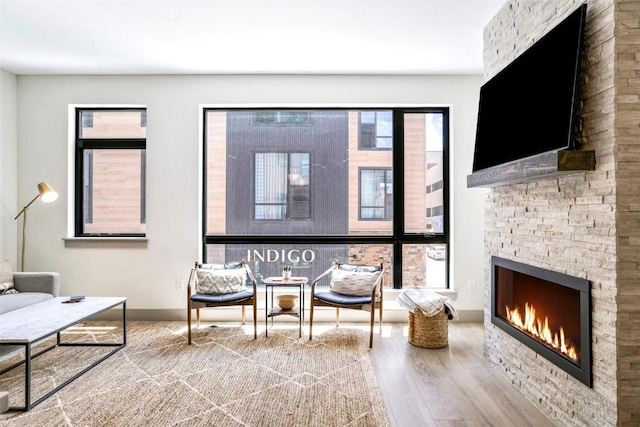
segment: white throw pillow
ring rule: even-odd
[[[14,284],[12,283],[0,283],[0,295],[13,294],[18,293],[18,291],[14,288]]]
[[[330,290],[333,292],[345,295],[356,296],[370,296],[372,289],[376,282],[379,276],[379,272],[344,271],[340,269],[336,269],[331,272]],[[375,295],[380,296],[379,288]]]
[[[13,273],[9,261],[3,260],[5,261],[0,261],[0,295],[18,293],[18,291],[14,288]]]
[[[246,286],[247,274],[245,269],[221,269],[215,270],[197,269],[196,274],[196,292],[202,294],[226,294],[240,292],[246,290]]]

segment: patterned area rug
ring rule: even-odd
[[[29,411],[0,414],[0,426],[320,426],[389,426],[389,421],[368,354],[368,334],[358,329],[330,329],[308,341],[308,337],[298,338],[298,328],[270,330],[268,339],[262,332],[254,341],[251,328],[231,327],[202,327],[193,331],[194,344],[187,346],[185,322],[129,322],[127,326],[127,346]],[[32,401],[37,399],[109,350],[103,348],[59,347],[36,358],[33,363]],[[85,322],[63,333],[64,341],[115,342],[122,337],[119,322]],[[0,376],[0,390],[10,391],[10,406],[22,406],[24,393],[24,369],[20,367]],[[0,369],[19,359],[15,356],[3,358]]]

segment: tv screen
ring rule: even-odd
[[[580,65],[586,13],[585,3],[481,87],[473,167],[473,172],[549,151],[575,148],[574,127],[578,93]]]

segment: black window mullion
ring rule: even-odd
[[[75,160],[75,208],[74,235],[78,236],[82,235],[83,229],[83,221],[84,217],[83,208],[84,198],[83,183],[84,161],[84,151],[81,143],[78,137],[80,134],[80,128],[82,124],[82,110],[76,110],[76,137]]]
[[[83,151],[83,180],[82,178],[83,189],[84,223],[89,223],[93,221],[93,153],[90,151]]]
[[[450,263],[450,255],[451,251],[450,236],[450,225],[451,221],[449,216],[450,210],[450,178],[449,145],[450,141],[449,114],[449,109],[445,108],[442,112],[443,130],[443,207],[443,212],[444,226],[443,233],[446,240],[446,248],[445,259],[446,263],[445,272],[445,283],[449,289]]]
[[[90,149],[146,149],[146,139],[106,139],[108,138],[100,139],[87,139],[79,138],[77,141],[77,145],[81,148]]]
[[[449,121],[449,108],[442,109],[443,131],[443,180],[442,184],[443,194],[443,208],[444,226],[443,233],[446,237],[447,245],[449,242],[450,223],[449,212],[450,212],[449,205],[450,198],[449,197],[450,184],[449,149],[450,136]],[[447,262],[449,262],[448,253],[447,254]],[[448,244],[446,248],[450,248]],[[448,275],[448,267],[446,271]]]
[[[203,257],[202,262],[206,262],[208,238],[207,233],[207,224],[208,212],[207,208],[208,202],[208,192],[207,179],[208,171],[207,167],[208,163],[208,131],[207,133],[208,126],[206,125],[208,120],[207,113],[210,110],[204,109],[202,111],[202,122],[204,124],[202,131],[202,151],[202,163],[201,167],[203,172],[201,177],[202,181],[201,183],[203,192],[202,195],[203,200],[202,209],[203,214],[201,220],[202,221],[201,226],[202,237],[201,242],[202,246],[201,251]],[[255,204],[255,196],[253,192],[251,194]],[[252,215],[255,217],[255,206]],[[253,161],[255,162],[255,156]]]
[[[206,244],[284,244],[288,243],[307,244],[392,244],[396,241],[393,236],[382,236],[370,235],[372,236],[356,235],[352,236],[348,235],[336,235],[334,236],[328,235],[229,235],[207,235],[204,240]]]
[[[392,112],[393,122],[393,159],[392,163],[393,169],[393,192],[394,196],[393,219],[393,233],[394,237],[393,254],[393,279],[394,289],[401,289],[403,281],[403,253],[402,238],[404,235],[404,177],[404,111],[397,109]]]
[[[146,149],[141,150],[141,181],[140,186],[141,184],[140,199],[140,222],[146,225]]]

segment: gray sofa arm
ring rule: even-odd
[[[19,292],[35,292],[50,293],[55,297],[59,297],[60,287],[60,274],[56,272],[13,272],[14,286]]]

